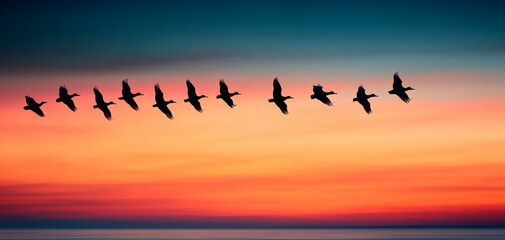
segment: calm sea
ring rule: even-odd
[[[267,239],[354,239],[368,240],[377,239],[383,240],[392,239],[438,239],[442,240],[453,239],[505,239],[505,229],[439,229],[421,228],[419,229],[270,229],[236,230],[0,230],[0,239],[78,239],[82,240],[91,239],[105,239],[109,240],[122,239],[191,239],[195,240],[202,239],[210,240],[225,239],[229,240],[240,239],[254,240]]]

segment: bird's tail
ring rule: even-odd
[[[30,110],[30,107],[28,106],[24,106],[23,109],[26,110]]]
[[[154,104],[153,107],[158,107],[158,105],[156,104]]]
[[[272,99],[268,99],[268,102],[274,102],[276,100]]]
[[[314,94],[310,96],[312,98],[310,99],[315,99],[316,98],[315,94]]]
[[[124,98],[122,97],[117,98],[120,100],[124,100]]]
[[[98,108],[98,106],[96,105],[94,105],[93,108]]]
[[[185,99],[184,102],[189,102],[189,99]]]
[[[388,91],[389,94],[395,94],[395,91],[393,90]]]
[[[353,102],[358,101],[358,99],[357,98],[353,98]]]
[[[57,98],[56,101],[57,102],[61,102],[62,101],[61,98]]]
[[[220,95],[216,96],[217,99],[222,98],[222,97],[223,96]]]

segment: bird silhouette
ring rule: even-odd
[[[311,95],[311,99],[315,99],[315,98],[319,100],[323,103],[329,106],[332,106],[332,102],[330,100],[327,96],[327,95],[336,94],[338,94],[332,91],[328,92],[324,92],[323,89],[323,87],[318,84],[319,85],[313,85],[313,90],[314,94]]]
[[[43,101],[39,103],[36,102],[33,98],[29,96],[25,96],[27,106],[24,106],[25,111],[26,110],[30,110],[34,112],[41,117],[45,117],[44,113],[43,112],[40,107],[47,102]]]
[[[372,97],[378,97],[378,96],[374,94],[368,95],[365,92],[365,90],[362,85],[358,89],[357,93],[357,97],[353,99],[353,103],[355,101],[357,101],[362,105],[364,109],[367,113],[368,114],[372,113],[371,107],[369,102],[368,99]]]
[[[219,83],[220,87],[220,95],[219,95],[215,98],[219,99],[220,98],[232,108],[235,107],[235,104],[234,104],[232,99],[230,98],[236,95],[242,95],[238,92],[230,93],[228,89],[228,87],[224,81],[224,79],[221,79]]]
[[[134,94],[131,91],[130,87],[128,83],[128,79],[124,79],[122,82],[122,97],[117,98],[120,100],[124,100],[127,103],[136,111],[139,111],[138,106],[134,99],[134,97],[142,95],[144,95],[139,92],[138,92]]]
[[[71,95],[68,94],[68,91],[65,86],[60,86],[59,91],[59,98],[56,99],[56,102],[62,102],[66,105],[73,111],[75,112],[77,108],[76,108],[73,100],[71,99],[76,96],[81,96],[76,93],[74,93]]]
[[[186,83],[188,90],[188,98],[183,101],[186,102],[190,102],[193,106],[198,112],[202,113],[203,111],[200,104],[199,99],[203,98],[207,98],[207,96],[203,95],[198,96],[196,93],[196,90],[192,83],[191,83],[189,79],[186,82]]]
[[[391,90],[387,93],[392,94],[396,94],[400,99],[406,103],[410,102],[410,98],[409,97],[406,93],[406,91],[410,90],[414,90],[414,89],[410,87],[404,88],[402,84],[402,80],[400,78],[398,74],[398,72],[397,71],[394,75],[393,80],[394,78],[393,86],[393,90]]]
[[[96,86],[93,90],[94,90],[96,105],[93,106],[93,108],[98,108],[103,112],[106,119],[110,121],[112,119],[110,110],[108,109],[108,105],[115,104],[115,103],[111,101],[107,103],[104,100],[102,95]]]
[[[278,78],[275,78],[273,82],[273,98],[268,100],[269,102],[273,102],[279,107],[283,114],[288,114],[287,103],[286,105],[285,100],[289,99],[293,99],[293,97],[289,96],[282,96],[282,89],[280,84],[278,80]]]
[[[168,101],[165,101],[163,94],[159,86],[159,84],[156,84],[154,88],[155,90],[155,98],[156,104],[153,105],[153,107],[158,107],[160,111],[164,113],[169,119],[173,119],[173,116],[167,105],[171,103],[176,103],[176,102],[172,100]]]

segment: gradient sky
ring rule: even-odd
[[[503,1],[105,1],[13,1],[1,3],[0,12],[0,113],[0,227],[217,227],[370,226],[505,226],[505,18]],[[286,116],[266,100],[271,97],[273,77],[278,77],[286,94],[296,98],[288,101],[290,114]],[[412,86],[411,103],[406,104],[386,92],[392,88],[392,76],[398,70],[406,86]],[[169,106],[176,118],[171,121],[154,107],[154,83],[159,83],[167,98],[179,102]],[[128,78],[133,91],[146,94],[137,98],[141,111],[136,112],[123,102],[118,102],[123,78]],[[200,114],[184,101],[188,77],[195,84],[198,93],[211,96],[201,101],[205,113]],[[93,86],[98,86],[105,98],[119,103],[110,107],[114,120],[106,121],[101,112],[94,108]],[[359,104],[351,102],[360,84],[380,97],[371,100],[374,113],[367,115]],[[337,92],[332,108],[310,99],[313,83]],[[244,94],[233,98],[238,107],[232,109],[215,97],[219,92],[218,81],[224,77],[231,90]],[[74,99],[78,109],[75,113],[56,101],[59,85],[82,95]],[[49,103],[43,106],[45,119],[24,110],[26,94]]]

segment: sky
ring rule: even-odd
[[[496,1],[97,1],[6,1],[0,7],[0,91],[0,228],[191,228],[427,226],[505,226],[505,70],[505,2]],[[287,101],[289,114],[284,116],[275,105],[267,101],[272,95],[272,79],[279,78],[284,94],[295,98]],[[204,113],[198,113],[186,102],[185,79],[191,79],[198,92],[210,97],[201,100]],[[166,98],[178,102],[169,106],[175,118],[170,120],[154,107],[154,86],[158,82]],[[398,71],[405,85],[416,89],[408,92],[412,100],[408,105],[386,91],[392,90],[393,74]],[[121,80],[128,78],[132,91],[145,94],[136,98],[140,110],[136,112],[118,98],[121,94]],[[373,112],[368,116],[359,104],[352,101],[359,85],[380,97],[370,100]],[[118,102],[111,106],[112,120],[108,122],[99,110],[93,109],[95,85],[99,88],[106,101]],[[74,98],[78,109],[75,113],[56,101],[61,84],[82,96]],[[314,83],[339,93],[331,96],[332,108],[310,98]],[[225,80],[231,90],[242,94],[233,98],[237,106],[232,109],[218,99],[220,78]],[[26,95],[47,103],[41,107],[47,116],[43,118],[23,109]]]

